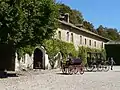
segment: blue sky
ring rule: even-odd
[[[104,27],[117,28],[120,32],[120,0],[56,0],[58,3],[58,1],[63,3],[71,7],[71,8],[76,9],[80,11],[84,17],[84,19],[91,22],[95,27],[96,29],[99,25],[103,25]]]

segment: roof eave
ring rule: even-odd
[[[93,35],[103,39],[108,42],[108,41],[112,41],[110,39],[106,38],[94,33],[83,28],[82,27],[80,28],[74,25],[75,24],[68,23],[64,21],[58,20],[60,23],[70,26],[77,29],[82,31]]]

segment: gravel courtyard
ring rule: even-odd
[[[120,90],[120,67],[116,66],[113,71],[103,72],[85,72],[84,75],[62,75],[60,71],[61,70],[53,70],[37,71],[33,72],[33,71],[25,73],[24,73],[23,77],[21,74],[19,77],[11,77],[0,79],[0,90]]]

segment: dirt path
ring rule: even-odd
[[[85,74],[83,75],[64,75],[60,74],[61,72],[59,70],[43,71],[30,72],[22,76],[16,77],[11,77],[3,79],[0,79],[0,90],[119,90],[120,88],[120,67],[115,67],[115,69],[114,71],[104,72],[85,72]]]

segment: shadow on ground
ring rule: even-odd
[[[113,69],[113,72],[120,72],[120,71],[114,71]]]
[[[19,76],[15,73],[10,73],[4,72],[0,72],[0,78],[4,78],[13,77],[17,77]]]
[[[57,73],[55,74],[64,75],[70,75],[67,73]]]

